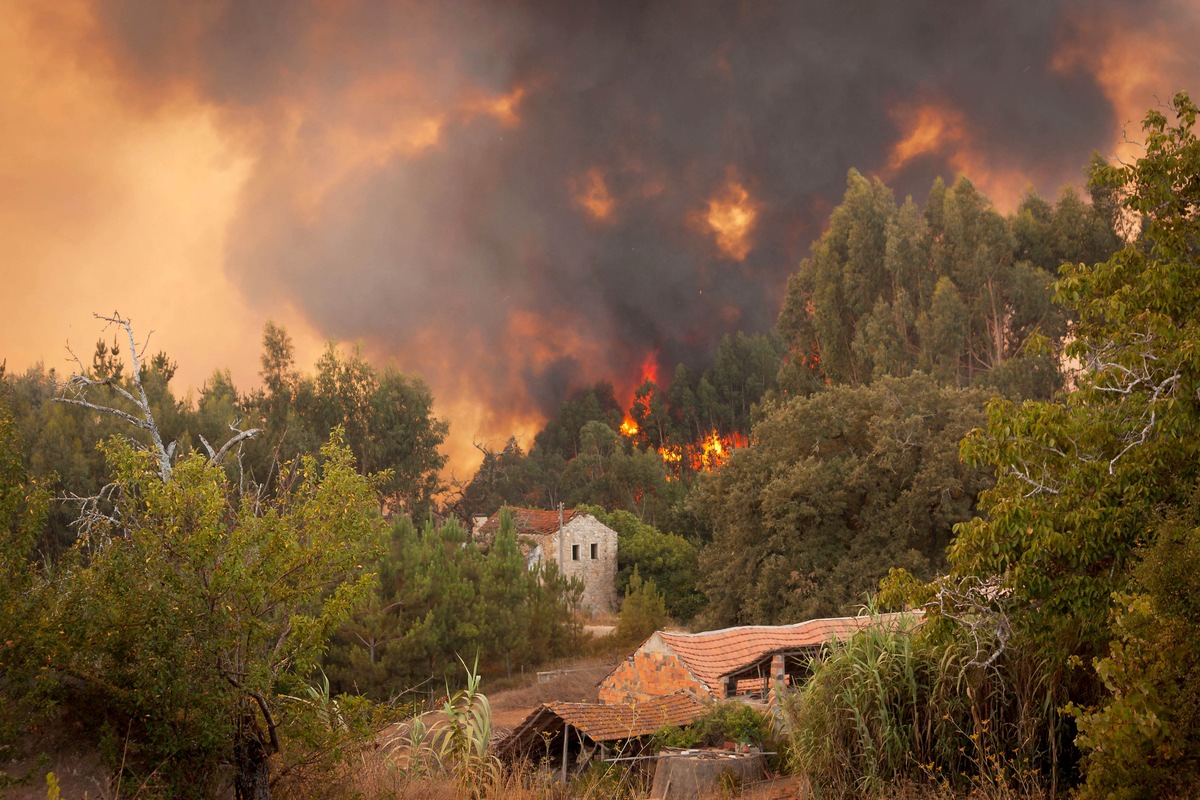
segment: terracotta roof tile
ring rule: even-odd
[[[873,618],[868,616],[812,620],[785,626],[744,626],[691,634],[660,631],[658,635],[678,656],[698,679],[716,693],[723,677],[747,667],[775,653],[814,648],[835,639],[845,639],[858,630],[871,624]],[[877,618],[885,623],[892,622],[898,625],[900,614],[886,614]]]
[[[542,742],[541,733],[556,734],[568,723],[597,743],[650,735],[665,727],[687,725],[707,713],[708,706],[689,692],[681,691],[664,697],[633,704],[601,704],[556,702],[544,704],[530,713],[496,749],[501,758],[517,755],[523,746]]]
[[[548,704],[550,709],[563,720],[582,731],[595,741],[605,741],[649,735],[669,726],[686,725],[705,713],[706,705],[690,693],[684,691],[630,705],[622,704],[605,705],[601,704],[556,702]]]
[[[544,536],[557,533],[559,526],[559,512],[555,510],[546,510],[508,507],[507,510],[511,513],[517,535]],[[507,509],[502,509],[491,516],[479,527],[478,532],[490,538],[499,528],[500,513]],[[572,509],[563,511],[563,525],[582,513]]]

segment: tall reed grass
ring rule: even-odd
[[[813,676],[802,688],[783,699],[782,708],[789,747],[789,767],[808,776],[816,797],[890,797],[898,786],[925,786],[928,791],[998,798],[1040,796],[1048,785],[1042,771],[1047,760],[1048,728],[1057,714],[1041,671],[1012,652],[986,668],[971,665],[974,648],[955,638],[952,626],[920,628],[911,623],[900,627],[872,626],[829,648],[813,665]]]

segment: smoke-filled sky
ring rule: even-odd
[[[775,320],[785,283],[838,200],[852,166],[922,200],[934,176],[966,174],[1005,211],[1031,186],[1052,200],[1065,184],[1079,184],[1091,152],[1129,155],[1144,112],[1184,88],[1200,94],[1200,6],[1189,0],[1127,2],[755,2],[486,2],[82,0],[0,0],[0,275],[5,311],[0,320],[0,356],[14,370],[39,360],[64,370],[67,341],[87,357],[100,331],[90,313],[118,309],[179,362],[182,385],[198,388],[214,368],[230,368],[240,388],[256,385],[262,325],[271,318],[291,331],[306,370],[326,340],[361,344],[373,361],[424,375],[452,425],[450,451],[463,472],[473,442],[530,434],[570,389],[607,378],[627,392],[651,352],[667,371],[681,359],[701,367],[723,333],[766,330]]]

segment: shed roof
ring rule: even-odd
[[[543,704],[512,730],[511,734],[497,746],[497,754],[502,757],[512,757],[545,740],[544,735],[555,736],[568,724],[597,743],[628,739],[653,734],[665,727],[689,724],[705,714],[709,707],[689,691],[680,691],[670,695],[634,704],[603,704],[556,702]]]
[[[511,513],[516,533],[521,535],[544,536],[557,533],[559,526],[559,511],[549,510],[507,507],[500,510],[490,516],[478,529],[478,533],[491,537],[498,531],[500,515],[506,509]],[[577,516],[582,516],[584,513],[572,509],[564,510],[562,519],[564,526]]]
[[[657,637],[679,657],[695,677],[714,692],[724,678],[742,671],[775,654],[816,649],[836,639],[846,639],[857,631],[874,624],[899,625],[903,618],[912,619],[920,617],[920,611],[907,613],[819,619],[781,626],[742,626],[698,633],[656,632],[647,642]]]

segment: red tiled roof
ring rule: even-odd
[[[566,725],[570,725],[597,743],[650,735],[666,727],[687,725],[705,714],[709,707],[689,692],[681,691],[664,697],[633,704],[601,704],[556,702],[544,704],[533,712],[513,730],[509,736],[497,746],[497,753],[502,757],[518,755],[521,747],[544,742],[543,733],[555,735]]]
[[[605,741],[649,735],[669,726],[686,725],[705,713],[706,705],[689,692],[677,692],[671,695],[630,705],[623,704],[615,705],[557,702],[548,704],[550,709],[564,721],[583,732],[595,741]]]
[[[555,510],[546,510],[509,507],[498,511],[487,519],[478,529],[480,533],[489,537],[499,530],[500,514],[506,509],[511,513],[516,533],[520,535],[543,536],[557,533],[559,526],[559,512]],[[573,510],[563,510],[562,520],[564,525],[571,521],[575,516],[581,513]]]
[[[899,623],[899,614],[885,614],[878,617],[864,616],[812,620],[785,626],[744,626],[691,634],[660,631],[657,635],[672,649],[698,679],[715,692],[723,677],[747,667],[775,653],[814,648],[836,639],[844,639],[878,619],[883,623]]]

